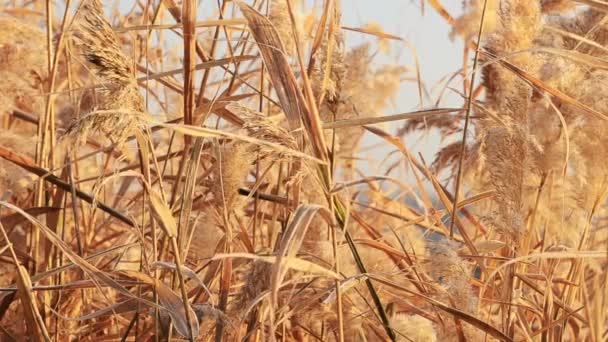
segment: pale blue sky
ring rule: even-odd
[[[430,88],[431,86],[445,76],[458,70],[462,64],[462,41],[457,38],[453,41],[449,39],[451,27],[427,4],[423,16],[419,0],[348,0],[343,2],[343,25],[348,26],[361,26],[371,22],[380,23],[385,31],[404,38],[410,42],[415,48],[419,57],[422,71],[422,77]],[[444,0],[444,6],[453,16],[461,12],[460,1],[450,0]],[[413,67],[413,62],[408,49],[402,48],[400,52],[401,57],[398,61]],[[360,39],[370,39],[366,37],[357,37],[358,33],[353,33],[348,36],[351,43],[355,42]],[[410,105],[415,106],[418,102],[412,103],[402,97],[403,106]],[[397,51],[399,44],[395,43],[396,49]],[[388,59],[387,61],[394,62],[395,60]]]
[[[415,47],[420,62],[421,76],[429,92],[436,86],[438,82],[461,68],[463,61],[463,43],[461,39],[457,38],[452,41],[450,35],[451,27],[427,4],[423,16],[420,5],[420,0],[348,0],[342,2],[343,16],[343,25],[359,27],[370,22],[380,23],[385,32],[394,34],[406,39]],[[421,136],[415,134],[407,139],[406,143],[415,156],[419,151],[427,162],[431,162],[441,143],[439,136],[434,132]],[[401,113],[419,109],[418,91],[416,85],[408,82],[403,84],[394,107],[385,109],[384,114]],[[397,57],[380,57],[377,62],[399,62],[413,68],[414,63],[409,50],[395,42],[393,51]],[[461,1],[449,0],[442,0],[443,6],[454,16],[458,16],[461,12]],[[440,106],[453,107],[462,106],[462,100],[458,95],[449,92]],[[356,33],[349,33],[347,39],[350,44],[355,44],[364,39],[372,39]],[[372,145],[380,141],[368,135],[364,141],[364,145]],[[369,166],[365,168],[366,173],[374,173],[379,171]],[[402,123],[396,123],[386,128],[392,131],[401,125]],[[461,82],[458,78],[452,84],[461,90]],[[431,100],[436,101],[436,93],[431,93]],[[387,146],[383,151],[388,152],[391,147]],[[427,100],[425,108],[431,104]],[[377,153],[383,157],[383,153]]]

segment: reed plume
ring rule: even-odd
[[[139,92],[132,61],[121,50],[118,38],[104,14],[100,0],[88,0],[83,3],[76,19],[77,30],[74,37],[80,48],[85,59],[94,66],[96,72],[101,82],[104,98],[92,111],[73,123],[67,128],[66,135],[75,137],[81,142],[85,141],[90,130],[101,131],[117,142],[123,143],[129,135],[142,128],[141,118],[145,109],[143,98]]]

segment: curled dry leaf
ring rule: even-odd
[[[150,201],[154,214],[162,228],[169,238],[173,238],[177,236],[177,223],[170,208],[167,205],[160,195],[156,190],[149,188]]]
[[[130,277],[145,282],[156,289],[160,305],[169,314],[176,329],[182,336],[190,337],[190,330],[192,333],[192,338],[195,339],[199,334],[199,324],[194,311],[191,306],[187,307],[190,311],[189,315],[186,314],[184,306],[181,297],[161,281],[153,278],[143,273],[134,271],[125,270],[121,272]],[[189,324],[187,317],[191,317]]]

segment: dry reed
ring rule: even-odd
[[[372,23],[356,29],[341,21],[347,2],[278,0],[235,2],[223,0],[197,11],[195,1],[146,1],[106,7],[100,0],[76,2],[8,1],[0,3],[0,234],[0,340],[107,340],[288,341],[605,341],[608,337],[608,236],[606,202],[608,191],[606,116],[608,105],[608,23],[601,0],[466,0],[460,16],[454,17],[436,0],[424,1],[453,27],[451,38],[465,40],[463,68],[451,78],[444,91],[457,91],[456,81],[462,81],[463,108],[431,108],[395,116],[383,115],[398,96],[427,97],[418,65],[379,64],[376,56],[407,41]],[[405,143],[412,134],[431,131],[442,139],[432,163],[412,154]],[[481,81],[470,79],[470,56],[478,49]],[[383,141],[380,147],[362,146],[363,137],[370,132]],[[416,80],[418,93],[402,92],[402,81]],[[368,42],[354,47],[348,39],[362,33]],[[393,134],[385,131],[397,120],[406,120]],[[62,145],[39,139],[64,135]],[[369,168],[360,161],[381,154]],[[462,133],[475,136],[462,145]],[[463,121],[470,120],[469,132],[463,132]],[[461,194],[450,193],[454,184]]]

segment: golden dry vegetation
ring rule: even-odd
[[[603,0],[464,0],[462,13],[452,16],[438,0],[418,0],[422,15],[433,10],[452,27],[452,38],[465,42],[461,70],[454,70],[442,92],[460,95],[461,103],[453,108],[441,107],[441,98],[429,98],[418,65],[381,64],[376,57],[390,46],[415,55],[415,47],[377,24],[355,27],[341,21],[347,0],[150,1],[2,1],[0,12],[0,340],[5,341],[526,341],[608,341],[608,217],[606,197],[608,189],[608,3]],[[442,136],[435,160],[426,160],[411,150],[407,137],[418,131]],[[427,98],[417,111],[397,114],[388,110],[395,97]],[[370,154],[393,156],[371,167],[361,167]],[[355,46],[346,40],[354,35],[364,35],[369,43]],[[375,137],[382,145],[363,146],[362,137]],[[401,82],[412,82],[419,91],[404,93]]]

